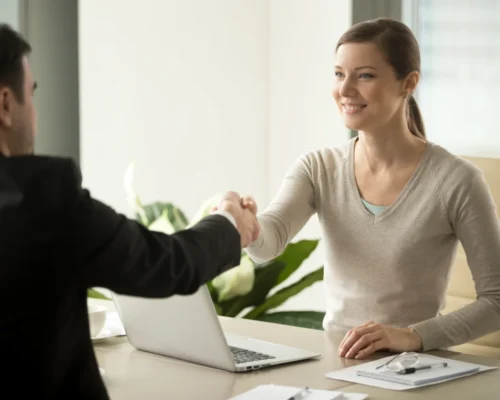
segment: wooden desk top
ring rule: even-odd
[[[309,386],[313,388],[365,393],[369,394],[369,399],[399,399],[403,400],[419,398],[432,399],[500,399],[500,371],[496,370],[438,385],[404,392],[390,391],[328,379],[324,375],[330,371],[364,362],[339,358],[336,350],[343,337],[320,331],[248,320],[221,317],[221,323],[225,332],[250,336],[255,338],[317,351],[323,355],[321,359],[288,364],[246,373],[232,373],[190,363],[136,350],[130,345],[125,337],[111,339],[95,344],[95,350],[100,365],[105,371],[104,379],[112,400],[190,399],[223,400],[244,392],[260,384],[273,383],[294,386]],[[500,360],[473,356],[447,351],[438,351],[431,354],[500,367]],[[371,359],[383,357],[388,353],[381,353]]]
[[[105,371],[104,380],[112,400],[138,400],[168,399],[177,400],[191,399],[210,400],[225,400],[261,384],[272,383],[293,386],[309,386],[316,389],[339,390],[350,392],[367,393],[369,400],[387,399],[410,400],[416,399],[485,400],[500,398],[500,360],[457,353],[450,351],[435,351],[430,354],[486,365],[497,366],[498,370],[489,371],[473,376],[423,388],[403,392],[385,390],[377,388],[328,379],[325,374],[330,371],[347,367],[387,356],[387,353],[379,353],[366,361],[347,360],[337,356],[337,349],[342,339],[342,335],[329,334],[321,331],[249,320],[220,317],[222,327],[226,332],[316,351],[322,354],[322,359],[306,361],[242,373],[232,373],[136,350],[129,343],[126,337],[113,338],[93,344],[100,365]],[[103,302],[111,311],[115,310],[112,302]]]
[[[117,338],[97,343],[94,347],[100,365],[105,371],[104,379],[112,399],[193,399],[222,400],[246,391],[260,384],[271,383],[295,386],[306,386],[334,390],[350,383],[326,379],[325,374],[329,371],[351,365],[352,361],[341,359],[336,355],[336,350],[341,337],[329,338],[324,332],[320,331],[240,319],[220,318],[225,332],[243,335],[320,352],[323,356],[318,360],[311,360],[243,373],[232,373],[190,363],[136,350],[130,345],[125,337]]]

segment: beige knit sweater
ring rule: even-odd
[[[398,327],[412,326],[422,337],[424,350],[447,347],[463,343],[500,329],[500,226],[491,194],[481,171],[465,160],[451,154],[436,144],[429,143],[417,168],[398,198],[380,214],[374,216],[364,207],[355,181],[353,165],[354,138],[342,146],[308,153],[301,157],[288,172],[276,197],[263,213],[257,216],[262,228],[259,238],[246,249],[253,260],[263,262],[278,256],[312,216],[316,212],[321,225],[325,252],[324,280],[327,310],[323,325],[327,331],[344,331],[372,320],[376,322]],[[477,301],[445,316],[440,315],[458,240],[463,244],[476,286]]]

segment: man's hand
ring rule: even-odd
[[[226,211],[232,215],[236,222],[236,226],[240,234],[241,240],[241,246],[244,248],[257,239],[260,228],[255,216],[251,210],[243,208],[239,194],[232,192],[227,192],[222,198],[217,208],[217,209]]]
[[[341,357],[362,359],[370,355],[376,351],[382,349],[399,352],[412,351],[419,351],[422,347],[422,341],[420,335],[415,330],[408,328],[397,328],[369,322],[365,324],[350,330],[346,335],[340,345],[338,352]]]

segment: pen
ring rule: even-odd
[[[287,399],[290,400],[298,400],[303,398],[310,392],[309,387],[305,387],[297,393],[289,398]]]
[[[405,368],[397,372],[399,374],[409,374],[414,373],[419,370],[432,369],[430,368],[441,367],[447,367],[449,363],[445,362],[442,362],[444,363],[438,363],[417,367]]]

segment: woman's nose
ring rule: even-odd
[[[355,84],[353,83],[351,79],[346,78],[342,83],[339,88],[339,95],[342,97],[351,97],[355,95],[357,91]]]

